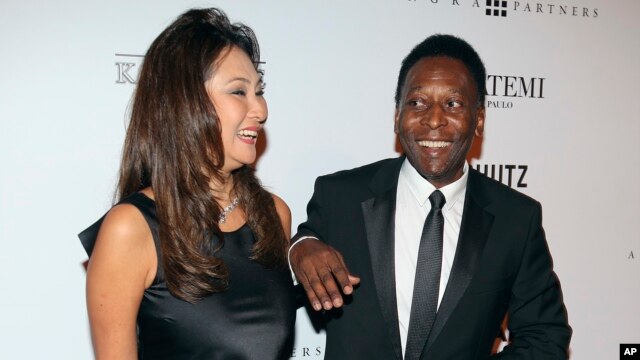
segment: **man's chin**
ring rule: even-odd
[[[419,164],[419,167],[416,167],[416,169],[421,176],[430,181],[432,180],[439,181],[446,177],[446,171],[443,166],[434,166],[432,165],[426,166],[423,164]]]
[[[445,186],[457,180],[461,177],[462,173],[461,171],[452,171],[449,169],[444,169],[440,167],[435,168],[424,167],[420,169],[417,169],[420,175],[432,184],[438,188]]]

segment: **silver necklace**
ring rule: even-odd
[[[219,216],[218,223],[221,224],[225,223],[227,217],[235,208],[238,205],[239,201],[238,197],[235,197],[231,202],[231,203],[222,209],[222,211]]]

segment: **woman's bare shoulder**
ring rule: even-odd
[[[145,287],[149,287],[155,276],[157,264],[156,252],[151,231],[143,215],[133,204],[120,204],[113,207],[106,216],[100,228],[94,249],[89,262],[89,271],[94,270],[113,272],[124,271],[141,276]]]
[[[287,238],[290,238],[291,232],[291,212],[288,206],[285,201],[278,196],[274,194],[272,194],[276,210],[280,219]]]

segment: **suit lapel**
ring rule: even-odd
[[[477,180],[479,175],[474,170],[470,169],[460,234],[450,275],[436,318],[426,345],[426,351],[434,343],[468,286],[473,276],[493,222],[493,215],[485,211],[486,203],[482,190]],[[427,352],[423,350],[423,355]]]
[[[394,249],[396,192],[399,172],[404,156],[386,165],[379,170],[373,178],[370,184],[370,188],[375,196],[366,200],[361,203],[369,248],[374,282],[382,312],[397,359],[402,359],[402,354],[398,324],[395,278]]]

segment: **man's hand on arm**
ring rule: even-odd
[[[342,294],[349,295],[353,293],[353,286],[359,284],[360,279],[349,273],[341,254],[330,246],[315,238],[311,237],[299,241],[293,244],[289,252],[290,265],[298,281],[303,287],[314,310],[318,311],[341,307],[343,303]]]

